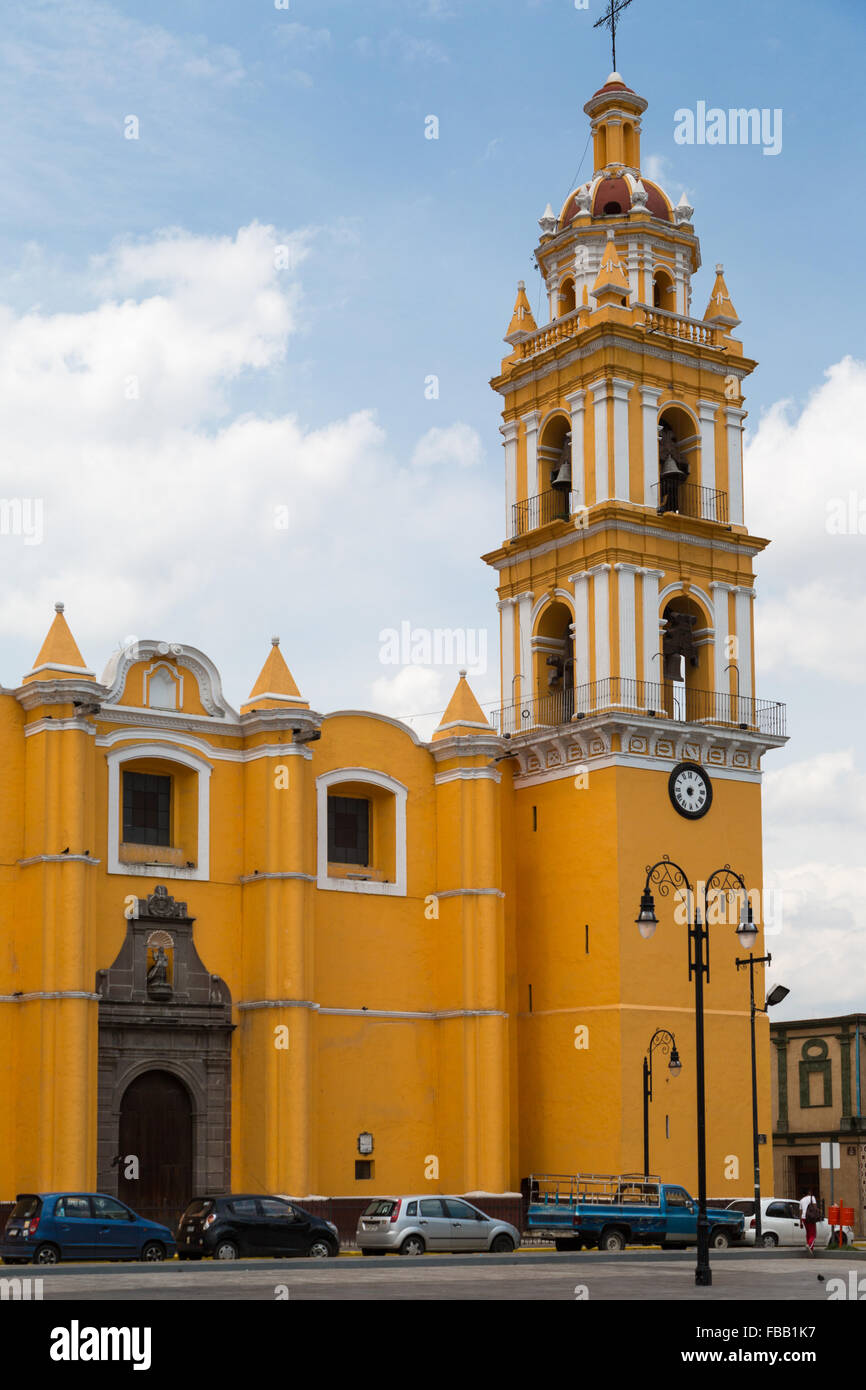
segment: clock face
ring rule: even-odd
[[[679,763],[672,772],[669,781],[669,794],[674,808],[682,815],[690,819],[697,819],[707,813],[712,803],[712,784],[709,777],[699,765],[690,763]]]

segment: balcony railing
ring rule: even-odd
[[[781,703],[738,696],[723,692],[702,691],[679,686],[613,677],[605,680],[583,685],[569,691],[557,691],[506,706],[494,711],[490,719],[500,734],[514,736],[537,728],[562,726],[599,713],[618,711],[686,723],[707,725],[782,738],[786,736],[786,706]]]
[[[719,330],[703,321],[654,307],[637,304],[633,307],[643,310],[644,316],[644,328],[647,333],[657,333],[703,346],[718,347]]]
[[[538,495],[513,504],[512,509],[512,539],[558,519],[569,520],[575,498],[575,493],[559,489],[550,489]]]
[[[723,350],[720,330],[704,321],[635,302],[631,307],[643,314],[643,322],[639,317],[635,326],[648,334],[659,335],[700,346]],[[521,360],[531,359],[575,337],[592,322],[591,313],[587,306],[582,306],[557,318],[520,341],[516,350]]]
[[[653,494],[658,514],[673,513],[692,518],[713,521],[728,525],[728,497],[726,492],[689,483],[661,482],[653,486]]]

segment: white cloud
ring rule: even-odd
[[[452,464],[464,469],[476,468],[481,464],[484,454],[482,442],[477,432],[469,425],[459,422],[449,427],[432,427],[418,442],[411,458],[412,468],[427,469]]]
[[[761,667],[765,670],[790,671],[792,667],[855,682],[866,680],[866,602],[862,581],[866,571],[866,535],[855,530],[840,535],[838,521],[863,514],[866,532],[866,446],[866,364],[848,357],[833,366],[797,415],[789,401],[778,402],[762,418],[747,442],[745,465],[747,521],[752,532],[774,538],[772,547],[760,564],[761,599],[756,614]]]
[[[301,314],[296,275],[277,268],[279,246],[293,246],[292,265],[301,265],[311,240],[303,231],[291,237],[254,223],[230,237],[204,237],[177,230],[110,248],[76,282],[77,298],[89,287],[89,303],[79,311],[18,314],[0,305],[0,399],[5,401],[0,496],[43,500],[44,543],[27,547],[17,536],[0,536],[0,634],[27,643],[21,671],[1,673],[5,684],[17,682],[42,640],[55,600],[61,599],[86,658],[97,670],[125,635],[164,636],[212,650],[234,703],[246,698],[273,629],[284,634],[284,650],[304,690],[320,709],[358,701],[357,692],[380,674],[377,634],[406,615],[431,628],[465,628],[476,615],[466,611],[467,573],[488,542],[489,493],[478,435],[463,423],[428,431],[404,457],[395,456],[372,410],[360,409],[310,429],[292,412],[292,375],[285,358]],[[401,714],[434,707],[444,697],[438,677],[413,674],[394,686]],[[234,390],[277,380],[286,406],[277,414],[237,409]],[[441,578],[431,585],[431,565],[441,566]],[[255,655],[240,654],[254,640]]]

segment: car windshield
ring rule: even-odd
[[[364,1216],[379,1216],[390,1217],[395,1205],[394,1201],[388,1200],[375,1200],[370,1202],[364,1212]]]
[[[14,1206],[9,1219],[18,1219],[27,1220],[34,1216],[39,1210],[41,1206],[41,1201],[39,1197],[31,1194],[19,1197]]]

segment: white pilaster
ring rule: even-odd
[[[613,396],[614,494],[615,499],[628,501],[630,496],[629,460],[628,399],[633,383],[627,380],[614,378],[610,384]]]
[[[609,481],[607,408],[608,382],[603,380],[591,384],[588,389],[592,391],[594,406],[595,462],[595,499],[596,503],[609,499],[610,494]]]
[[[742,443],[742,422],[746,413],[743,409],[728,406],[725,410],[727,428],[728,462],[729,520],[731,524],[744,524]]]
[[[515,419],[504,423],[500,428],[504,443],[505,465],[505,477],[506,537],[511,537],[514,533],[514,506],[517,501],[517,454],[519,426]]]
[[[519,630],[520,695],[518,699],[525,700],[531,699],[533,695],[531,639],[533,592],[527,592],[517,596],[518,608]]]
[[[642,577],[643,658],[643,680],[648,684],[661,684],[662,678],[659,633],[659,583],[664,571],[643,568],[639,571]]]
[[[718,405],[710,401],[698,400],[701,443],[701,482],[703,487],[714,490],[716,486],[715,431],[715,419]],[[716,520],[717,518],[713,499],[708,497],[705,515],[707,519]]]
[[[603,564],[588,570],[594,579],[595,670],[595,681],[599,682],[607,680],[611,673],[611,661],[609,619],[609,576],[611,565]]]
[[[571,416],[572,461],[571,466],[572,476],[573,506],[577,508],[586,505],[585,467],[584,460],[584,416],[586,391],[578,390],[565,397]]]
[[[533,411],[521,418],[525,432],[525,490],[524,494],[528,499],[535,496],[539,493],[538,482],[537,449],[538,441],[538,429],[540,418],[538,411]]]
[[[728,612],[729,605],[728,595],[735,587],[725,583],[711,582],[710,587],[713,601],[714,615],[714,688],[716,692],[727,693],[730,688],[730,680],[726,668],[732,660],[728,653],[729,621]]]
[[[518,695],[515,678],[514,610],[516,600],[509,598],[498,602],[501,627],[501,702],[504,707],[517,701]]]
[[[589,625],[589,572],[583,571],[568,577],[574,588],[574,621],[573,625],[574,645],[574,687],[586,686],[590,680]]]
[[[735,614],[739,676],[739,694],[746,699],[753,699],[752,640],[752,604],[755,591],[744,587],[738,587],[735,592]]]
[[[635,681],[637,677],[636,629],[635,612],[635,576],[638,567],[628,563],[618,563],[613,565],[618,577],[619,672],[621,681]],[[629,693],[621,688],[619,700],[623,703],[634,703]]]
[[[643,447],[644,505],[658,507],[658,497],[659,465],[658,460],[658,405],[662,393],[660,389],[648,386],[641,386],[642,431]]]

